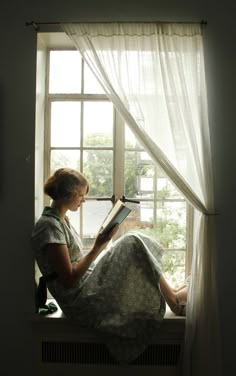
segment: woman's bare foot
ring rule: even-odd
[[[175,298],[176,304],[172,306],[170,306],[171,311],[177,315],[178,316],[182,316],[186,314],[186,305],[187,299],[186,290],[185,292],[181,290],[180,292],[175,294]]]

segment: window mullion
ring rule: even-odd
[[[124,194],[124,147],[125,141],[124,122],[118,112],[114,109],[114,136],[113,141],[114,145],[113,166],[114,166],[113,173],[113,192],[115,196],[119,198],[123,196]]]
[[[192,206],[187,202],[186,203],[186,254],[185,267],[185,271],[186,277],[188,276],[191,270],[192,257],[193,247],[193,234],[194,214],[194,210]]]

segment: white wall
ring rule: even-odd
[[[235,143],[236,136],[235,115],[235,101],[234,97],[236,56],[235,41],[236,33],[235,26],[235,0],[220,1],[206,0],[202,1],[178,0],[145,0],[142,5],[132,0],[120,0],[116,2],[104,0],[91,0],[84,3],[80,0],[44,0],[37,2],[31,0],[17,1],[9,1],[1,4],[0,23],[1,52],[0,57],[0,156],[1,260],[0,282],[1,286],[1,361],[1,376],[12,376],[18,373],[30,376],[34,374],[32,367],[32,343],[30,318],[33,312],[33,284],[34,262],[31,252],[29,240],[34,221],[34,154],[35,120],[36,64],[36,34],[33,28],[24,26],[26,21],[60,21],[147,20],[192,21],[209,20],[205,32],[206,69],[208,78],[209,111],[212,141],[216,202],[220,215],[218,216],[219,272],[218,285],[222,325],[225,375],[233,374],[229,367],[235,369],[234,358],[235,312],[235,295],[236,275],[235,270],[236,260],[235,237],[236,183],[235,162],[236,158]]]

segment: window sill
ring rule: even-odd
[[[80,340],[101,340],[101,338],[106,338],[106,336],[99,334],[93,332],[83,328],[80,328],[78,322],[70,320],[64,315],[59,307],[56,312],[46,316],[37,314],[33,315],[32,322],[33,328],[38,334],[50,336],[55,334],[60,336],[64,335],[69,336],[79,335]],[[181,316],[177,316],[171,312],[167,305],[165,316],[161,325],[159,334],[158,338],[158,342],[165,340],[183,341],[185,329],[185,317]],[[75,331],[75,326],[80,329]],[[54,300],[50,299],[49,301],[52,301],[56,304]]]
[[[59,309],[55,312],[51,314],[47,315],[44,316],[44,315],[35,314],[33,318],[33,321],[44,321],[50,319],[57,319],[63,321],[69,321],[61,310],[57,303],[54,299],[48,299],[47,303],[53,302],[58,308]],[[183,316],[176,316],[170,309],[166,304],[166,311],[165,315],[164,320],[171,320],[176,321],[185,322],[185,317]]]

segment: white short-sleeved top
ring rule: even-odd
[[[48,275],[55,272],[49,262],[48,257],[48,253],[45,247],[48,244],[64,244],[67,246],[71,263],[73,264],[77,263],[84,253],[82,243],[80,238],[74,227],[61,217],[50,207],[45,207],[41,216],[36,223],[32,233],[31,239],[32,247],[40,272],[44,275]],[[54,295],[58,296],[56,290],[60,291],[59,295],[65,297],[74,293],[74,289],[64,289],[62,285],[56,280],[48,283],[49,290],[53,290]],[[94,264],[92,263],[82,279],[80,280],[79,285],[81,285],[85,278],[90,274],[94,267]]]

